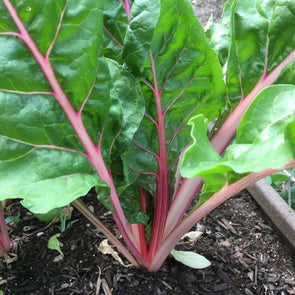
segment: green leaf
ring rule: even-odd
[[[25,26],[28,30],[32,39],[36,41],[36,44],[40,50],[43,55],[45,55],[50,45],[54,39],[56,32],[58,28],[62,12],[67,4],[66,0],[55,1],[49,0],[21,0],[16,2],[16,10],[20,18]]]
[[[247,96],[263,75],[271,73],[295,48],[295,39],[293,34],[295,27],[295,5],[294,1],[282,0],[277,1],[269,0],[251,0],[247,1],[239,0],[229,1],[228,4],[231,8],[231,15],[228,33],[230,40],[229,54],[227,62],[227,71],[226,75],[229,97],[234,107],[241,98]],[[288,66],[283,71],[284,78],[290,76],[294,77],[294,67]],[[279,77],[276,83],[294,83],[294,79],[283,79]],[[223,23],[228,22],[228,13],[225,13]],[[216,43],[221,35],[215,35]],[[224,34],[223,30],[220,34]]]
[[[221,65],[224,65],[227,60],[230,44],[230,22],[231,18],[232,4],[234,0],[230,0],[225,3],[222,16],[220,23],[213,23],[213,17],[210,18],[208,23],[206,27],[206,35],[212,48],[214,49],[218,56],[220,61]]]
[[[132,5],[131,10],[129,24],[125,37],[124,42],[123,56],[125,61],[129,68],[136,72],[142,72],[143,68],[143,65],[147,58],[153,36],[154,30],[158,22],[160,14],[160,0],[135,0]]]
[[[0,162],[0,182],[1,186],[0,195],[1,200],[9,198],[23,198],[22,204],[27,208],[34,213],[45,213],[57,207],[61,207],[67,205],[78,197],[84,195],[94,186],[107,186],[99,178],[84,156],[70,152],[60,150],[36,148],[20,157]]]
[[[61,215],[62,209],[63,208],[55,208],[53,209],[48,212],[44,214],[35,214],[33,215],[41,221],[46,222],[52,222],[60,213]]]
[[[1,152],[0,161],[0,199],[13,198],[23,198],[22,204],[34,213],[45,213],[56,207],[63,207],[78,197],[85,194],[94,186],[107,186],[98,177],[96,172],[82,153],[83,150],[59,105],[50,95],[32,94],[19,94],[2,91],[0,95],[0,107],[2,111],[0,115],[0,148]]]
[[[269,184],[273,186],[274,188],[278,188],[282,183],[288,181],[289,177],[287,176],[285,172],[281,171],[282,172],[279,172],[270,176],[269,177]]]
[[[225,175],[223,185],[227,182],[233,182],[247,173],[254,172],[259,172],[269,168],[277,169],[281,169],[289,162],[294,159],[294,148],[292,142],[295,133],[290,133],[290,125],[294,126],[295,118],[295,87],[292,85],[277,85],[266,88],[259,94],[249,107],[239,125],[237,130],[236,143],[228,148],[222,159],[213,149],[209,142],[205,137],[206,128],[206,124],[202,124],[205,120],[202,114],[191,119],[193,143],[184,154],[181,169],[181,173],[183,177],[188,177],[203,176],[210,188],[211,192],[208,196],[212,195],[212,176],[217,174]],[[223,186],[220,184],[215,187],[220,189]]]
[[[47,246],[48,248],[49,249],[55,250],[58,251],[63,257],[64,255],[60,247],[60,243],[58,239],[59,238],[61,234],[59,233],[56,234],[49,238]]]
[[[120,1],[116,0],[106,0],[104,7],[104,31],[103,40],[104,56],[114,60],[121,64],[123,64],[122,54],[123,44],[126,32],[128,26],[128,22],[126,12],[123,6]]]
[[[294,211],[295,209],[295,188],[293,185],[291,188],[291,207]],[[281,192],[280,193],[281,196],[285,201],[287,204],[289,201],[288,190]]]
[[[7,225],[12,223],[16,223],[15,224],[19,222],[20,220],[20,214],[18,215],[11,215],[6,218],[5,217],[5,222]]]
[[[9,32],[7,31],[16,32],[18,31],[16,26],[12,20],[5,6],[3,1],[1,1],[0,4],[0,16],[1,14],[0,23],[0,34],[1,36],[1,32]]]
[[[201,255],[193,252],[185,251],[180,251],[173,249],[170,253],[175,259],[185,265],[195,269],[203,269],[209,267],[211,264],[211,262]]]
[[[171,1],[165,0],[161,2],[161,12],[158,24],[154,32],[154,36],[151,45],[152,61],[150,57],[144,65],[144,71],[140,76],[146,77],[145,81],[141,81],[142,89],[145,98],[146,114],[134,138],[133,143],[123,156],[125,167],[125,177],[131,182],[135,180],[154,196],[155,190],[155,175],[158,171],[158,164],[155,156],[158,152],[159,141],[157,128],[155,122],[158,121],[156,109],[155,96],[152,90],[156,83],[160,92],[161,106],[162,110],[165,114],[165,137],[168,156],[169,177],[171,182],[171,188],[173,187],[174,175],[179,154],[190,142],[189,130],[186,125],[187,120],[192,116],[203,112],[210,120],[217,117],[224,103],[224,83],[222,79],[222,71],[216,55],[209,45],[202,27],[194,15],[190,1],[176,0]],[[153,78],[152,60],[154,62],[156,82]]]
[[[62,26],[59,28],[58,35],[54,43],[50,56],[50,61],[60,83],[70,101],[76,110],[78,111],[92,88],[96,78],[98,57],[102,54],[102,37],[103,15],[102,10],[104,1],[82,0],[84,1],[74,0],[67,3],[65,11],[61,21]],[[44,15],[48,15],[46,12]]]
[[[129,222],[133,224],[134,223],[140,223],[145,225],[148,223],[149,219],[148,215],[143,212],[141,206],[140,207],[139,194],[135,192],[138,191],[138,188],[128,187],[122,194],[120,198],[120,201],[123,209],[126,214],[127,217]]]
[[[84,148],[55,97],[33,55],[23,41],[7,30],[0,37],[0,68],[0,144],[1,148],[0,161],[0,170],[1,180],[0,199],[11,198],[23,198],[22,204],[35,213],[45,213],[55,208],[64,206],[86,193],[93,187],[99,187],[104,190],[108,191],[106,184],[98,178],[97,172],[90,164],[84,152]],[[17,13],[41,54],[49,56],[50,63],[46,67],[52,66],[60,83],[73,106],[81,115],[85,126],[95,145],[99,143],[107,165],[117,165],[123,175],[122,161],[120,155],[130,142],[144,114],[144,103],[140,88],[135,78],[115,62],[102,57],[102,1],[93,2],[88,0],[72,2],[48,0],[44,2],[25,0],[16,2]],[[1,4],[0,9],[6,12],[0,15],[0,24],[8,23],[6,27],[12,30],[6,9]],[[52,17],[52,22],[46,25]],[[45,33],[47,27],[49,34]]]
[[[33,58],[32,53],[28,51],[27,47],[23,43],[21,40],[11,36],[0,35],[0,89],[14,90],[23,91],[49,91],[50,89],[49,85],[45,80],[42,72],[37,63]],[[1,14],[0,19],[3,19]]]
[[[118,65],[115,61],[107,60],[107,62],[110,73],[112,85],[111,93],[112,99],[112,105],[110,111],[110,118],[106,125],[105,133],[108,137],[114,132],[114,136],[110,139],[113,141],[108,143],[107,148],[112,145],[112,153],[119,155],[123,152],[130,143],[141,122],[144,115],[144,100],[140,86],[134,77],[122,67]],[[116,121],[117,127],[113,126]],[[110,122],[110,126],[107,126],[108,122]]]

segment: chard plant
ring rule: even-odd
[[[180,238],[202,218],[223,202],[252,183],[276,172],[295,166],[294,150],[295,138],[295,61],[295,2],[286,0],[230,0],[225,4],[222,21],[218,24],[210,23],[206,33],[194,13],[189,0],[82,0],[1,0],[0,8],[0,199],[21,198],[24,206],[34,213],[41,214],[71,203],[102,231],[106,236],[132,264],[154,271],[159,269]],[[124,240],[123,245],[79,199],[91,189],[95,188],[99,200],[110,210]],[[196,205],[188,211],[193,200]],[[208,130],[208,122],[215,125]]]
[[[5,256],[5,254],[9,252],[11,248],[12,244],[9,237],[8,230],[6,225],[6,221],[5,216],[3,205],[5,204],[5,202],[1,202],[0,205],[0,256]]]

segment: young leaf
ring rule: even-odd
[[[214,49],[218,56],[220,61],[221,65],[224,65],[228,57],[228,53],[230,45],[230,25],[232,8],[232,4],[234,0],[230,0],[225,3],[223,10],[222,20],[218,23],[214,23],[212,17],[210,18],[208,23],[206,26],[206,35],[212,48]]]
[[[104,31],[103,40],[104,56],[111,59],[115,60],[121,64],[123,63],[122,56],[123,43],[128,25],[128,22],[126,12],[123,6],[120,1],[116,0],[105,0],[104,11]]]
[[[193,252],[185,251],[180,251],[173,249],[170,253],[175,259],[185,265],[195,269],[203,269],[209,267],[211,264],[211,262],[201,255]]]
[[[148,52],[150,49],[150,45],[153,37],[153,33],[158,21],[160,14],[160,0],[153,0],[147,1],[139,0],[135,0],[132,5],[131,9],[129,25],[125,36],[123,54],[124,59],[129,68],[137,73],[142,72],[143,68],[142,67],[148,56]]]
[[[189,1],[177,0],[170,1],[164,0],[161,4],[161,12],[159,21],[154,33],[149,60],[145,62],[143,75],[148,79],[141,83],[146,103],[146,115],[134,137],[133,144],[124,155],[126,177],[132,182],[136,179],[153,195],[155,191],[155,176],[158,172],[157,156],[165,144],[168,156],[168,168],[170,172],[171,187],[174,180],[173,172],[175,172],[177,160],[180,152],[190,141],[189,133],[186,122],[190,116],[203,112],[210,119],[217,117],[224,103],[224,86],[221,69],[217,58],[207,42],[202,26],[195,17]],[[159,121],[164,120],[164,126],[160,127]]]
[[[48,248],[49,249],[55,250],[58,251],[63,257],[64,255],[60,247],[60,243],[58,239],[59,238],[61,234],[59,233],[56,234],[49,238],[47,246]]]
[[[246,96],[263,76],[272,72],[283,60],[287,59],[289,55],[295,48],[295,40],[294,36],[295,22],[294,16],[295,10],[295,6],[293,1],[283,0],[278,1],[268,0],[252,0],[246,1],[240,0],[230,1],[232,13],[230,24],[230,45],[227,68],[227,82],[229,97],[234,106],[237,101]],[[293,75],[294,67],[289,66],[284,71],[284,78],[288,75]],[[279,78],[280,83],[288,83],[292,81],[288,79],[283,80]],[[224,14],[226,22],[228,18],[228,14]]]
[[[292,85],[275,85],[267,88],[260,93],[249,107],[238,127],[236,139],[236,143],[229,147],[223,158],[213,151],[208,140],[206,141],[205,137],[206,125],[198,123],[204,121],[204,118],[200,115],[194,118],[190,122],[192,125],[192,136],[194,140],[193,144],[184,154],[181,171],[183,177],[194,177],[198,175],[202,176],[210,183],[208,176],[226,173],[227,177],[223,177],[223,186],[227,181],[232,182],[244,174],[251,172],[259,172],[269,168],[280,169],[287,163],[294,159],[294,147],[292,141],[294,137],[294,133],[287,132],[295,121],[295,87]],[[217,187],[222,188],[221,183]]]

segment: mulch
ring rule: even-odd
[[[245,192],[229,200],[210,214],[191,230],[203,232],[201,236],[197,241],[182,240],[175,249],[190,250],[203,255],[213,263],[209,268],[201,270],[191,269],[177,262],[170,256],[157,273],[149,273],[142,269],[128,268],[121,265],[110,256],[101,254],[98,249],[99,243],[105,239],[101,233],[86,221],[75,209],[71,218],[78,221],[62,234],[59,240],[62,244],[63,257],[55,250],[47,249],[48,238],[59,232],[59,223],[47,224],[38,220],[18,205],[13,206],[12,213],[21,213],[21,221],[13,225],[10,235],[14,241],[14,248],[10,256],[11,262],[7,263],[3,258],[0,264],[0,289],[6,294],[55,294],[59,295],[78,294],[164,294],[222,294],[226,295],[235,294],[295,294],[295,260],[290,249],[284,245],[249,194]],[[102,220],[115,230],[111,216],[96,201],[94,196],[88,196],[85,201],[93,206]]]

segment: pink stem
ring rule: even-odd
[[[177,242],[182,237],[184,233],[188,231],[199,221],[205,216],[213,210],[232,196],[246,188],[253,183],[267,176],[278,172],[284,169],[288,169],[295,166],[295,159],[289,163],[282,169],[268,169],[262,172],[256,173],[251,173],[239,180],[234,183],[224,186],[220,191],[216,193],[207,201],[194,211],[177,226],[171,233],[163,243],[159,249],[156,253],[148,269],[150,271],[157,271],[161,266],[166,258],[174,247]]]
[[[125,0],[119,0],[120,3],[124,6],[126,13],[128,21],[129,23],[130,11],[131,11],[130,2],[131,1],[127,0],[123,1]]]
[[[137,223],[135,224],[131,224],[131,228],[133,232],[135,238],[140,246],[140,250],[143,256],[147,258],[148,252],[147,242],[145,234],[145,228],[143,224]],[[147,205],[146,192],[143,188],[139,186],[139,190],[140,202],[141,207],[143,212],[146,213],[147,209]]]
[[[15,9],[11,4],[9,0],[2,0],[19,30],[19,37],[23,40],[30,50],[39,64],[53,91],[54,96],[64,111],[72,126],[85,149],[88,160],[97,171],[100,178],[107,183],[110,188],[110,198],[115,210],[114,217],[120,231],[128,246],[132,249],[137,244],[130,229],[129,225],[122,210],[118,196],[116,192],[112,177],[107,168],[101,153],[100,148],[97,148],[93,143],[85,127],[80,113],[75,111],[58,82],[55,76],[49,61],[49,55],[43,56],[38,49],[18,16]],[[139,262],[144,264],[145,262],[143,256],[138,254],[140,252],[134,254],[139,261]]]
[[[129,21],[131,9],[130,1],[129,0],[125,0],[125,4],[124,5],[126,12],[128,20]]]
[[[1,238],[1,247],[3,252],[7,253],[10,251],[11,247],[11,242],[8,233],[5,220],[4,211],[1,202],[0,203],[0,220]]]
[[[153,91],[155,99],[157,114],[157,127],[159,144],[158,167],[157,191],[155,206],[155,211],[154,216],[152,233],[149,250],[149,258],[152,259],[153,255],[160,245],[162,240],[168,209],[169,203],[169,191],[168,176],[167,161],[166,142],[165,129],[164,118],[164,114],[162,110],[161,101],[161,93],[158,88],[158,84],[154,60],[150,50],[150,57],[153,76],[154,87]]]
[[[243,115],[256,96],[265,88],[273,84],[280,74],[282,69],[295,59],[295,49],[269,74],[267,76],[265,71],[261,78],[253,89],[245,98],[241,100],[239,104],[229,116],[211,140],[211,143],[215,150],[220,154],[225,150],[234,135],[235,135],[237,127]],[[164,236],[167,236],[179,222],[184,215],[191,202],[200,189],[203,183],[201,177],[197,177],[189,179],[184,179],[172,202],[167,218]]]

